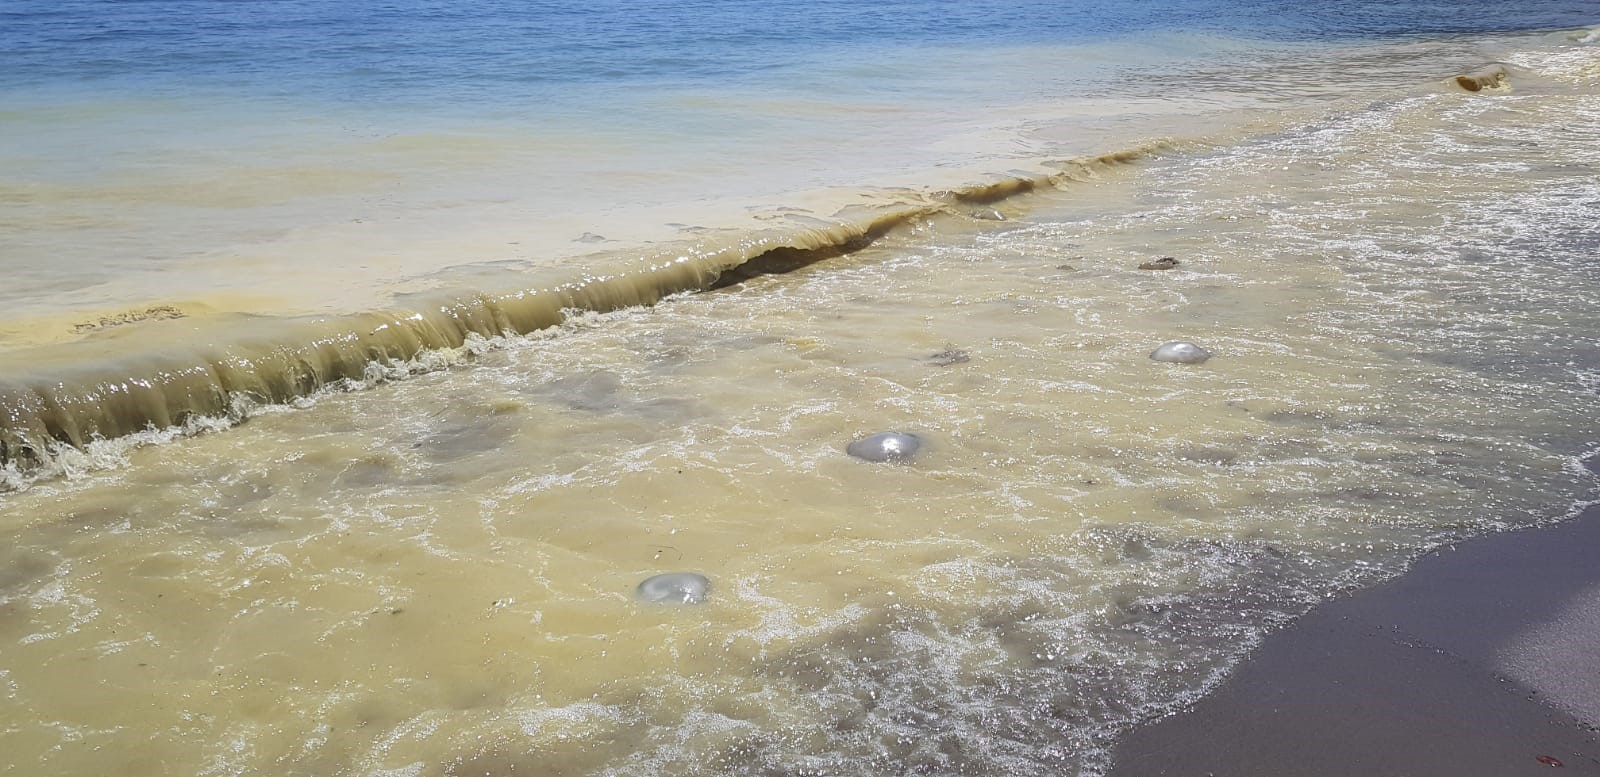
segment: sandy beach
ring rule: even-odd
[[[1533,774],[1600,774],[1600,568],[1593,560],[1600,543],[1600,509],[1590,508],[1577,518],[1555,526],[1485,536],[1428,555],[1402,578],[1329,602],[1268,640],[1215,692],[1187,711],[1133,732],[1117,750],[1114,777],[1269,775],[1463,777]]]

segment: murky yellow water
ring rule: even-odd
[[[1397,571],[1418,549],[1469,533],[1554,519],[1597,491],[1576,461],[1595,448],[1600,342],[1593,253],[1600,244],[1600,50],[1540,39],[1514,55],[1513,89],[1471,94],[1432,87],[1391,94],[1225,145],[1177,150],[999,205],[1003,223],[945,213],[808,268],[607,314],[575,313],[557,328],[433,355],[448,368],[252,412],[240,426],[139,448],[106,442],[56,461],[69,474],[0,498],[0,763],[19,773],[156,775],[977,774],[1095,773],[1115,732],[1201,692],[1267,630],[1334,590]],[[632,597],[644,577],[678,569],[707,575],[712,593],[700,606],[653,606]],[[909,465],[872,465],[844,455],[849,440],[887,428],[919,434],[928,444]],[[1148,352],[1173,339],[1194,340],[1215,354],[1202,365],[1156,364]],[[1172,271],[1136,268],[1163,255],[1180,259]]]

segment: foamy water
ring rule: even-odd
[[[115,325],[7,355],[8,429],[89,430],[156,416],[178,421],[112,440],[36,440],[9,464],[0,515],[0,763],[27,774],[1096,774],[1118,732],[1200,695],[1267,632],[1331,593],[1397,573],[1420,550],[1470,534],[1555,520],[1600,494],[1579,460],[1595,451],[1600,341],[1591,258],[1600,241],[1600,52],[1579,32],[1373,41],[1281,40],[1195,58],[1180,84],[1124,61],[1072,101],[1033,83],[1001,87],[1001,106],[1034,108],[970,134],[929,131],[929,146],[866,138],[825,168],[811,149],[766,150],[763,170],[795,170],[794,188],[758,191],[763,172],[717,169],[728,187],[695,207],[741,202],[726,234],[662,237],[667,262],[652,254],[510,254],[520,264],[439,271],[482,235],[463,226],[499,220],[490,173],[447,154],[419,167],[458,175],[402,192],[466,194],[433,221],[400,198],[389,213],[419,263],[368,287],[344,288],[342,252],[279,267],[327,287],[320,319],[208,315]],[[655,606],[632,598],[640,579],[676,569],[706,574],[712,591],[700,606]],[[871,465],[844,454],[849,440],[888,428],[919,434],[927,446],[907,465]],[[241,206],[239,226],[299,223],[321,194],[286,183],[294,207]],[[1199,366],[1154,363],[1149,351],[1172,339],[1195,340],[1215,354]],[[673,199],[665,171],[620,199],[635,216]],[[1452,76],[1503,61],[1509,84],[1466,93]],[[495,297],[484,313],[434,314],[434,294]],[[344,318],[329,300],[366,294],[394,312]],[[999,179],[1014,168],[1034,192],[939,189]],[[513,193],[586,214],[594,190],[577,183],[567,198]],[[226,286],[163,270],[187,294],[222,300]],[[947,141],[961,174],[911,173]],[[1142,153],[1050,169],[1050,161],[1136,146]],[[561,164],[615,163],[587,138]],[[973,84],[942,70],[921,83],[968,95]],[[594,227],[561,218],[560,236],[634,223],[632,214]],[[951,93],[903,99],[949,116]],[[766,234],[739,225],[751,213],[780,216]],[[795,103],[747,111],[805,121]],[[38,316],[71,318],[70,293]],[[872,209],[837,212],[839,190]],[[1136,267],[1164,255],[1180,260],[1171,271]],[[382,175],[408,168],[355,154]],[[160,235],[205,253],[209,242]]]

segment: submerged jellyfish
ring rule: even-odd
[[[1206,361],[1211,355],[1209,351],[1193,343],[1182,341],[1172,341],[1162,345],[1150,354],[1151,359],[1160,362],[1191,364],[1197,364]]]
[[[890,431],[876,434],[849,443],[846,450],[849,455],[871,462],[886,462],[899,463],[908,461],[922,445],[921,439],[913,434]]]
[[[644,601],[695,604],[704,601],[709,589],[709,580],[704,576],[696,573],[676,572],[655,575],[638,584],[636,595]]]

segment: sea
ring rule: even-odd
[[[1588,462],[1600,444],[1600,1],[1140,0],[0,0],[0,772],[23,775],[460,777],[490,775],[1102,775],[1122,734],[1199,699],[1273,631],[1329,598],[1401,574],[1418,554],[1477,535],[1557,522],[1600,499]],[[645,601],[637,586],[660,573],[701,574],[709,585],[700,602]],[[884,430],[914,435],[921,446],[905,461],[866,462],[846,446]],[[1195,342],[1211,356],[1196,364],[1151,359],[1167,341]]]

